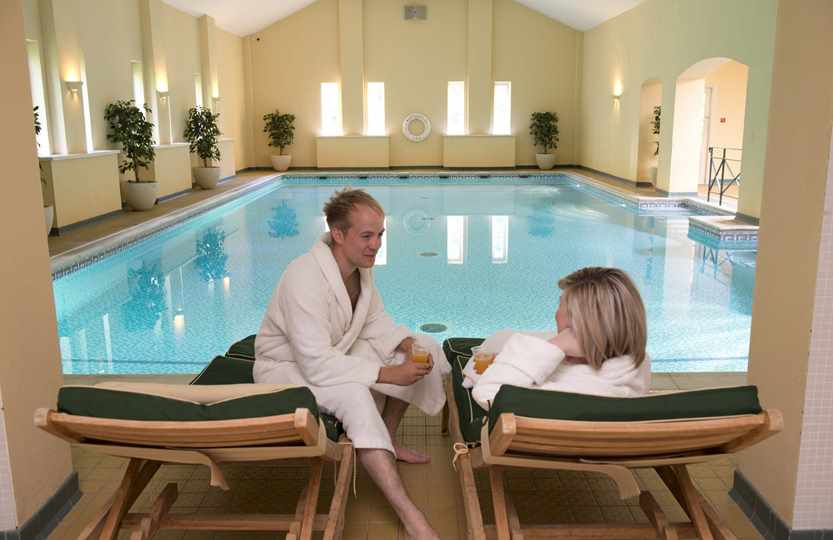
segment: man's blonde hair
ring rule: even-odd
[[[563,291],[561,299],[571,320],[571,325],[588,363],[598,370],[606,359],[630,354],[636,365],[640,365],[646,355],[647,328],[645,308],[637,288],[625,272],[616,268],[588,267],[572,273],[559,281],[558,285]]]
[[[351,225],[349,218],[350,212],[357,206],[361,205],[366,206],[384,215],[384,211],[380,204],[369,194],[363,190],[347,187],[339,191],[336,191],[323,207],[323,211],[326,217],[327,223],[330,229],[337,228],[343,231],[347,231]]]

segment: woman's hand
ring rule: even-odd
[[[573,357],[582,358],[584,354],[575,334],[571,328],[566,328],[549,341],[552,344],[560,348],[564,352],[566,357]]]

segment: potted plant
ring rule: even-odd
[[[652,127],[652,134],[659,136],[660,132],[661,124],[661,106],[653,106],[653,115],[650,122]],[[650,176],[652,183],[656,183],[657,171],[658,167],[656,161],[653,166],[649,166]],[[660,147],[659,137],[654,141],[656,145],[654,156],[658,156]]]
[[[219,161],[221,156],[218,144],[218,138],[221,133],[217,125],[217,119],[220,113],[213,113],[210,109],[198,106],[190,109],[187,116],[186,126],[184,132],[184,138],[189,142],[190,152],[196,153],[203,163],[203,167],[193,167],[195,182],[203,189],[214,189],[219,181],[220,171],[219,165],[211,167],[211,160]]]
[[[553,154],[549,153],[550,149],[557,149],[558,137],[559,133],[557,124],[558,120],[558,113],[548,112],[534,112],[531,116],[530,134],[533,136],[534,146],[543,148],[543,153],[536,153],[536,161],[540,169],[545,170],[553,169],[555,162],[555,158]]]
[[[42,194],[43,202],[44,218],[47,235],[50,233],[53,225],[54,217],[54,206],[47,204],[47,198],[45,194]],[[39,106],[33,107],[34,131],[36,137],[40,134],[42,127],[39,118]],[[44,178],[42,166],[39,161],[39,174],[42,187],[46,187],[46,182]],[[39,146],[39,143],[36,138],[36,145]]]
[[[265,123],[263,132],[268,133],[269,139],[269,146],[274,147],[279,149],[279,155],[271,155],[271,161],[274,169],[278,171],[285,171],[289,168],[291,161],[291,155],[283,155],[284,148],[291,145],[294,140],[294,124],[295,116],[288,113],[282,114],[276,109],[274,113],[268,113],[262,117]]]
[[[153,146],[153,124],[147,120],[152,110],[145,104],[143,113],[131,98],[131,100],[121,100],[108,104],[105,110],[105,119],[108,123],[108,141],[121,144],[122,151],[118,170],[123,174],[134,171],[134,179],[127,181],[125,197],[130,208],[138,211],[151,209],[155,205],[158,194],[158,183],[152,179],[141,179],[139,173],[140,169],[146,169],[156,156]]]

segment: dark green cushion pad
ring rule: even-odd
[[[226,355],[216,357],[190,384],[232,384],[253,383],[253,370],[255,354],[254,349],[255,335],[251,335],[231,345]],[[324,422],[328,437],[336,442],[344,432],[342,423],[334,416],[327,413],[321,413],[318,418]]]
[[[482,340],[470,338],[449,338],[443,345],[447,358],[452,362],[455,399],[461,419],[461,430],[467,442],[478,442],[484,418],[488,417],[491,430],[501,413],[511,412],[519,416],[550,419],[581,421],[639,421],[729,416],[761,413],[756,386],[746,386],[688,391],[633,398],[600,397],[583,394],[524,388],[504,384],[498,393],[490,410],[486,412],[471,398],[470,391],[462,387],[462,369],[471,356],[471,347],[480,344]]]
[[[243,397],[209,405],[202,405],[154,395],[92,387],[75,387],[70,386],[59,389],[58,406],[59,411],[75,415],[114,419],[154,421],[198,421],[227,420],[262,417],[292,413],[298,408],[306,408],[317,415],[318,411],[314,396],[307,387],[292,388],[270,393]]]

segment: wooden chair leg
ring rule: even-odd
[[[310,479],[307,486],[306,495],[306,502],[304,507],[299,538],[302,540],[311,540],[313,533],[321,483],[323,470],[323,460],[317,459],[312,463]]]
[[[643,491],[640,495],[639,500],[640,506],[657,532],[659,538],[666,540],[677,540],[678,536],[676,531],[670,524],[661,508],[649,491]]]
[[[99,535],[89,537],[101,540],[111,540],[115,539],[121,526],[122,520],[132,505],[147,485],[160,466],[161,462],[149,461],[133,458],[129,463],[121,483],[115,494],[112,504],[101,525]],[[93,528],[98,530],[98,525]]]
[[[498,540],[511,540],[511,536],[509,527],[503,472],[501,468],[497,466],[493,466],[488,468],[494,513],[497,536]]]
[[[296,510],[294,516],[294,520],[289,529],[285,538],[285,540],[298,540],[298,536],[300,535],[301,523],[303,519],[303,514],[307,499],[308,485],[305,485],[302,490],[296,504]]]
[[[657,472],[688,516],[702,540],[713,540],[712,531],[701,505],[701,497],[690,477],[685,465],[671,465],[667,466],[656,467]]]
[[[457,468],[460,481],[468,530],[468,535],[471,540],[486,540],[482,514],[475,481],[474,474],[469,455],[461,455],[458,459],[457,464]]]
[[[725,526],[716,510],[711,505],[703,496],[698,494],[700,498],[700,502],[704,513],[708,522],[713,535],[718,540],[737,540],[737,538],[732,531]]]
[[[442,409],[441,432],[442,435],[447,435],[449,432],[449,405],[447,401]]]
[[[341,538],[344,525],[351,475],[354,466],[353,459],[353,449],[352,445],[343,445],[341,459],[339,463],[336,485],[331,503],[323,537],[324,540],[337,540]]]
[[[524,540],[524,536],[521,527],[516,508],[511,498],[507,493],[506,497],[506,501],[511,537],[512,540]]]
[[[143,517],[139,525],[130,537],[130,540],[151,540],[158,531],[162,521],[169,511],[175,502],[178,495],[178,487],[176,483],[169,483],[155,501],[151,510],[147,517]]]

